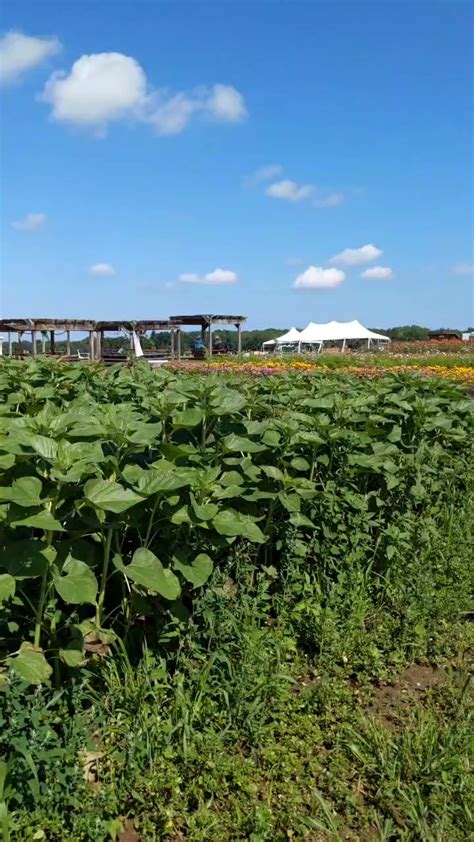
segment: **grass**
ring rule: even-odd
[[[468,605],[472,592],[472,505],[467,501],[460,511],[447,512],[442,530],[425,543],[423,551],[407,551],[374,602],[374,578],[355,568],[351,578],[327,580],[325,595],[316,579],[296,589],[297,575],[288,563],[285,593],[275,614],[272,569],[255,574],[243,555],[235,570],[215,572],[212,586],[203,592],[192,620],[176,616],[174,659],[165,661],[159,647],[148,651],[133,665],[122,648],[113,659],[91,660],[88,672],[55,696],[44,688],[26,691],[24,685],[12,684],[3,692],[0,744],[11,765],[4,797],[12,840],[140,840],[282,842],[289,839],[326,840],[423,840],[427,842],[460,842],[472,837],[474,795],[469,767],[472,730],[471,660],[474,643]]]

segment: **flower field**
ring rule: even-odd
[[[409,373],[427,377],[435,377],[469,386],[474,384],[474,352],[469,354],[461,355],[455,354],[443,355],[413,354],[409,356],[398,352],[379,354],[372,354],[322,355],[317,357],[285,356],[264,356],[215,358],[205,362],[183,362],[170,364],[173,369],[185,371],[211,371],[224,373],[238,373],[256,376],[260,376],[284,373],[290,371],[311,374],[327,374],[336,372],[370,378],[383,376],[388,373]]]

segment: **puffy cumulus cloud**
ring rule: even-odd
[[[232,86],[221,84],[215,84],[210,91],[206,99],[205,105],[208,111],[217,119],[226,122],[236,123],[245,119],[248,115],[244,99],[241,93]]]
[[[326,208],[335,207],[341,204],[345,201],[345,196],[341,193],[332,193],[328,195],[328,196],[316,199],[314,203],[316,207],[321,208]]]
[[[371,262],[379,257],[383,254],[383,251],[372,244],[368,244],[359,248],[353,249],[347,248],[340,253],[331,258],[329,262],[335,264],[340,264],[348,266],[356,266]]]
[[[314,186],[309,184],[303,185],[299,185],[293,181],[288,179],[284,179],[268,186],[265,191],[266,195],[271,197],[285,200],[295,202],[301,201],[307,198],[314,192],[315,188]]]
[[[112,276],[116,273],[114,267],[109,264],[105,263],[98,263],[89,267],[89,273],[99,276]]]
[[[332,268],[327,269],[311,265],[302,273],[296,278],[293,285],[295,289],[308,289],[331,288],[336,288],[344,281],[346,276],[344,271],[338,269]]]
[[[389,267],[378,266],[374,266],[365,270],[365,271],[361,273],[361,276],[368,279],[387,279],[393,277],[393,270]]]
[[[132,56],[112,52],[81,56],[73,65],[69,73],[59,71],[53,74],[47,82],[40,98],[51,105],[53,120],[93,129],[100,135],[105,135],[109,122],[120,120],[136,120],[151,124],[159,135],[175,135],[183,131],[195,115],[202,114],[216,121],[237,123],[248,115],[243,97],[234,87],[219,84],[176,93],[165,90],[154,90],[149,83],[142,67]]]
[[[179,281],[185,283],[207,285],[224,285],[233,284],[238,282],[238,276],[236,272],[218,268],[204,275],[199,275],[196,273],[184,273],[179,276]]]
[[[245,187],[255,187],[260,184],[278,177],[282,174],[284,168],[280,165],[265,165],[256,170],[253,174],[245,177],[243,182]]]
[[[126,118],[137,118],[142,114],[146,102],[147,82],[144,71],[134,58],[118,53],[102,53],[100,54],[84,55],[74,63],[69,74],[62,71],[54,72],[46,84],[41,98],[52,106],[52,115],[55,120],[85,127],[93,127],[104,133],[109,122]]]
[[[31,231],[41,229],[46,225],[47,219],[47,215],[43,213],[29,213],[21,220],[15,221],[11,224],[13,228],[19,230],[27,230]]]
[[[0,83],[7,84],[15,81],[21,77],[24,73],[41,64],[48,58],[58,53],[61,49],[60,41],[55,37],[39,38],[25,35],[15,31],[10,31],[0,38]]]
[[[474,274],[474,264],[460,263],[453,266],[452,271],[454,274],[463,275],[470,275]]]

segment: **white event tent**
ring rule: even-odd
[[[298,351],[301,351],[302,346],[317,346],[320,351],[325,342],[331,343],[342,342],[341,351],[345,350],[347,343],[355,340],[360,341],[367,340],[367,347],[371,346],[372,342],[377,345],[391,342],[389,337],[369,330],[362,325],[356,320],[348,322],[340,322],[334,321],[318,324],[311,321],[299,335]]]
[[[269,350],[275,346],[287,344],[298,344],[300,340],[300,332],[296,328],[292,327],[287,332],[273,340],[268,340],[263,343],[263,348]]]

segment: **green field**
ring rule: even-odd
[[[108,369],[43,361],[25,363],[3,360],[0,365],[0,660],[0,826],[5,840],[216,840],[429,840],[447,842],[469,839],[473,831],[474,797],[470,772],[472,632],[472,401],[460,385],[398,372],[375,381],[336,372],[308,376],[289,372],[263,378],[150,370],[145,365]]]

